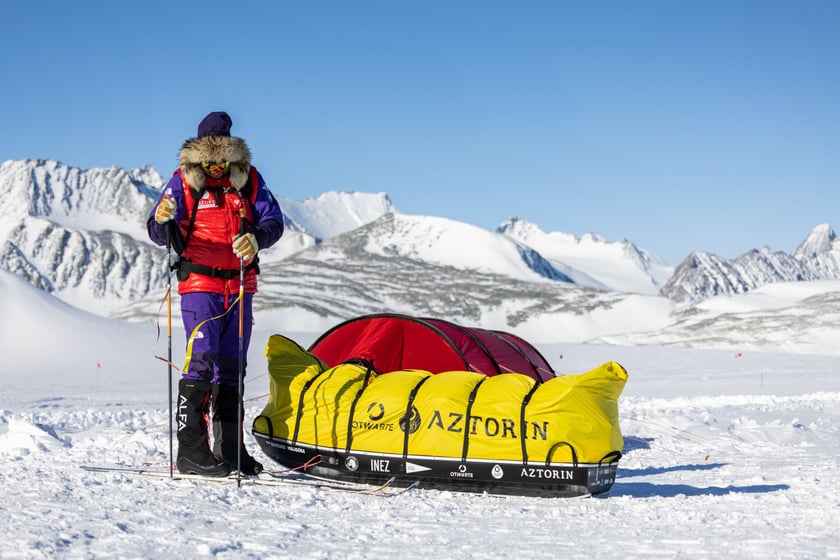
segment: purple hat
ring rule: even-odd
[[[230,136],[230,129],[232,125],[232,120],[226,112],[211,112],[204,118],[198,126],[198,137],[211,136]]]

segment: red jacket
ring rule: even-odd
[[[246,198],[247,194],[233,189],[227,176],[220,179],[205,178],[205,190],[197,206],[193,227],[189,228],[196,193],[187,183],[185,177],[181,174],[184,196],[184,204],[187,210],[186,215],[178,224],[183,237],[189,236],[185,251],[181,256],[195,264],[223,271],[237,271],[233,278],[214,277],[206,274],[192,273],[188,278],[179,280],[178,290],[179,294],[195,292],[210,292],[224,294],[238,293],[240,260],[232,251],[232,239],[240,233],[241,219],[239,210],[245,208],[246,231],[254,224],[253,203]],[[245,292],[252,293],[257,292],[257,276],[255,268],[246,269],[252,260],[245,262]],[[255,197],[258,183],[256,169],[252,167],[251,186],[249,190]]]

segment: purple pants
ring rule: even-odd
[[[181,298],[181,308],[183,324],[186,332],[187,341],[197,326],[206,320],[194,337],[188,372],[184,372],[184,378],[200,380],[231,387],[238,387],[239,369],[239,301],[225,314],[225,296],[220,294],[200,292],[183,294]],[[245,293],[243,297],[243,365],[247,364],[247,354],[251,335],[253,320],[252,308],[253,294]],[[236,298],[228,298],[230,303]],[[223,314],[224,316],[209,320]]]

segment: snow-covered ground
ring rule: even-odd
[[[5,273],[0,273],[2,298],[0,398],[0,558],[188,558],[210,556],[221,558],[623,558],[677,557],[702,558],[840,558],[837,517],[840,507],[840,375],[830,347],[822,354],[544,343],[538,347],[560,373],[582,372],[610,359],[622,363],[631,375],[619,405],[625,446],[617,481],[607,496],[583,499],[551,499],[489,496],[418,489],[390,498],[327,491],[297,486],[242,486],[86,472],[79,467],[88,464],[165,464],[169,456],[167,366],[152,354],[166,355],[166,328],[106,320],[65,305]],[[269,332],[257,331],[254,336],[246,391],[248,423],[264,406],[268,384],[261,353]],[[321,333],[285,333],[305,346]],[[180,361],[183,332],[174,331],[175,361]],[[267,466],[273,466],[248,435],[250,448]]]

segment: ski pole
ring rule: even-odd
[[[172,366],[172,321],[171,298],[171,273],[172,269],[171,250],[171,229],[167,223],[166,227],[167,231],[167,269],[166,273],[167,277],[167,326],[168,348],[167,362],[168,364],[168,392],[169,414],[169,468],[170,478],[174,478],[173,467],[173,415]]]
[[[237,486],[241,488],[241,461],[243,441],[243,412],[244,404],[243,402],[244,392],[244,319],[243,315],[244,309],[244,257],[240,257],[239,294],[239,333],[238,348],[239,352],[238,371],[238,417],[237,474]],[[240,208],[240,236],[245,234],[247,225],[245,207]]]

